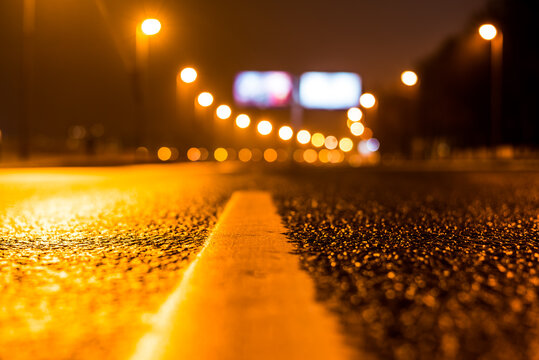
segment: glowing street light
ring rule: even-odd
[[[311,135],[309,131],[305,130],[300,130],[297,134],[296,139],[297,137],[297,141],[301,144],[307,144],[309,143],[311,139]]]
[[[216,110],[216,114],[219,119],[227,119],[231,116],[232,112],[231,108],[229,106],[225,105],[220,105]]]
[[[279,137],[283,140],[289,140],[291,139],[293,135],[293,131],[291,127],[289,126],[282,126],[279,130]]]
[[[320,147],[324,145],[325,140],[325,136],[321,133],[316,133],[312,135],[311,140],[312,145],[316,147]]]
[[[272,131],[272,125],[269,121],[265,120],[258,122],[257,128],[258,132],[262,135],[267,135],[271,133]]]
[[[156,19],[147,19],[143,21],[141,25],[141,29],[143,33],[150,36],[153,35],[158,34],[161,29],[161,23]]]
[[[180,73],[180,77],[183,82],[186,83],[192,83],[196,80],[197,76],[197,72],[194,68],[190,67],[185,67],[187,68],[182,69]]]
[[[362,111],[359,108],[355,107],[351,107],[347,112],[348,119],[355,122],[360,121],[363,115]]]
[[[401,80],[404,85],[408,86],[412,86],[416,85],[418,81],[418,77],[416,73],[408,70],[409,71],[404,71],[401,75]]]
[[[491,121],[491,145],[493,146],[497,145],[500,139],[500,132],[502,117],[502,76],[503,69],[502,65],[503,59],[503,35],[502,31],[498,31],[494,25],[490,24],[484,24],[479,27],[479,33],[482,38],[490,42],[491,79],[490,95],[491,97],[491,109],[490,113]]]
[[[248,127],[250,124],[250,119],[248,115],[244,114],[241,114],[236,117],[236,121],[235,122],[238,127],[243,129]]]
[[[360,96],[360,105],[364,108],[369,109],[373,107],[376,103],[376,99],[373,94],[369,93],[365,93]]]
[[[353,142],[350,138],[346,137],[343,137],[339,142],[339,147],[342,151],[347,152],[351,151],[353,148]]]
[[[199,105],[203,107],[207,107],[211,105],[213,102],[213,97],[211,93],[207,92],[203,92],[201,93],[200,93],[197,99]]]
[[[491,24],[483,24],[483,25],[479,27],[479,33],[482,38],[488,41],[489,41],[495,38],[497,34],[497,30],[495,26]]]
[[[327,149],[332,150],[337,148],[338,144],[338,139],[334,136],[330,135],[325,138],[324,144]]]
[[[351,125],[350,130],[353,135],[358,136],[362,135],[364,133],[365,129],[364,125],[359,122],[356,122]]]

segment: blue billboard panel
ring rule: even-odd
[[[299,101],[302,107],[310,109],[325,109],[330,110],[347,109],[358,105],[361,92],[361,80],[358,74],[347,72],[306,72],[301,75],[299,85]]]
[[[264,108],[283,107],[290,105],[292,99],[293,89],[293,81],[292,76],[288,73],[280,71],[266,71],[262,72],[254,71],[246,71],[237,74],[234,82],[233,91],[235,101],[237,105],[244,106],[248,106]]]

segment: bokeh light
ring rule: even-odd
[[[183,82],[186,83],[192,83],[195,81],[197,77],[197,73],[195,69],[191,67],[187,67],[183,69],[182,69],[180,73],[180,77]]]
[[[269,121],[265,120],[258,122],[257,128],[258,132],[262,135],[267,135],[271,133],[272,131],[272,125]]]
[[[252,158],[252,151],[247,148],[242,148],[239,152],[238,154],[239,160],[243,162],[247,162],[251,160]]]
[[[197,100],[200,106],[205,107],[206,107],[210,106],[213,102],[213,96],[211,93],[207,92],[203,92],[199,94]]]
[[[167,147],[160,147],[158,150],[157,155],[160,161],[167,161],[171,159],[172,153],[171,149]]]
[[[188,149],[187,154],[187,158],[191,161],[198,161],[200,160],[202,155],[200,150],[199,149],[195,147],[192,147]]]
[[[200,160],[203,161],[207,160],[209,157],[209,151],[205,148],[202,147],[200,148],[199,149],[201,153],[201,156]]]
[[[486,40],[491,40],[495,38],[497,34],[497,30],[495,26],[491,24],[483,24],[479,29],[479,33],[482,38]]]
[[[332,150],[337,148],[338,144],[338,139],[334,136],[330,135],[325,138],[324,144],[326,148]]]
[[[351,107],[347,112],[348,119],[355,122],[360,121],[363,115],[361,110],[360,109],[356,107]]]
[[[262,150],[255,148],[253,149],[252,150],[252,160],[256,162],[262,160],[263,156]]]
[[[283,149],[279,149],[277,150],[278,158],[277,156],[277,161],[281,162],[285,162],[288,158],[288,156],[289,156],[287,151]]]
[[[329,161],[329,157],[330,151],[326,149],[323,149],[319,151],[318,155],[318,159],[323,163],[328,163]]]
[[[293,131],[291,127],[289,126],[282,126],[279,130],[278,135],[279,133],[279,137],[283,140],[289,140],[291,139],[293,135]]]
[[[141,27],[142,32],[147,35],[154,35],[158,33],[161,29],[161,23],[156,19],[147,19],[142,22]]]
[[[269,148],[265,150],[263,155],[265,161],[270,163],[276,161],[278,157],[278,155],[277,151],[271,148]]]
[[[335,149],[336,150],[331,150],[328,157],[330,163],[336,164],[341,162],[344,161],[344,154],[342,151]]]
[[[325,141],[325,137],[323,134],[319,133],[316,133],[312,135],[311,140],[312,145],[316,147],[321,147],[323,146]]]
[[[353,142],[350,138],[346,137],[343,137],[339,142],[339,147],[342,151],[347,152],[351,151],[353,148]]]
[[[296,149],[293,154],[293,158],[296,162],[300,163],[304,161],[304,156],[303,158],[304,150],[302,149]]]
[[[318,158],[318,154],[316,150],[312,149],[308,149],[304,151],[303,156],[305,162],[310,163],[312,163],[311,164],[316,162]]]
[[[220,119],[227,119],[231,116],[232,112],[231,108],[227,105],[221,105],[217,107],[216,112],[216,116]]]
[[[372,138],[366,141],[366,146],[369,151],[373,152],[378,151],[380,145],[379,141],[376,138]]]
[[[300,130],[297,134],[297,141],[301,144],[307,144],[309,143],[311,139],[311,135],[309,131],[305,130]]]
[[[416,73],[412,71],[404,71],[401,75],[401,81],[407,86],[412,86],[416,85],[418,81],[418,77]]]
[[[369,93],[365,93],[360,96],[360,105],[363,107],[367,109],[374,107],[374,106],[376,103],[376,99],[373,94]]]
[[[359,135],[363,134],[365,128],[364,125],[359,122],[355,122],[357,123],[352,124],[350,128],[351,133],[356,136],[361,136]]]
[[[244,114],[241,114],[236,117],[236,125],[240,128],[247,128],[250,124],[250,119],[248,115]]]
[[[217,161],[221,162],[225,161],[228,157],[228,153],[226,149],[219,147],[221,148],[217,148],[214,152],[214,157]]]

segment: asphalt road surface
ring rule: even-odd
[[[316,286],[316,300],[337,317],[348,346],[376,359],[533,359],[539,351],[539,172],[527,171],[425,171],[319,168],[289,170],[243,168],[234,164],[195,164],[129,167],[1,170],[0,180],[0,359],[127,359],[148,328],[148,315],[157,312],[204,244],[234,190],[266,190],[272,194],[297,258]]]

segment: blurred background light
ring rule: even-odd
[[[194,147],[192,147],[188,149],[187,154],[187,158],[191,161],[199,161],[201,158],[201,152],[198,148]]]
[[[363,115],[361,110],[360,109],[356,107],[351,107],[347,112],[348,119],[355,122],[360,121]]]
[[[206,107],[210,106],[213,102],[213,96],[211,93],[207,92],[203,92],[199,94],[197,100],[200,106],[205,107]]]
[[[353,148],[353,142],[350,138],[346,137],[343,137],[339,142],[339,147],[342,151],[347,152],[351,151]]]
[[[277,161],[281,162],[285,162],[288,158],[288,156],[289,156],[287,151],[283,149],[277,149]]]
[[[300,130],[297,134],[297,141],[301,144],[305,144],[309,143],[311,139],[311,135],[309,131],[305,130]]]
[[[228,156],[228,154],[227,149],[219,147],[221,148],[217,148],[214,152],[214,157],[216,161],[222,162],[226,160]]]
[[[278,135],[279,133],[279,137],[283,140],[290,140],[293,136],[293,131],[291,127],[289,126],[282,126],[279,130]]]
[[[329,157],[330,151],[326,149],[321,149],[318,153],[318,158],[320,162],[324,163],[328,163],[329,161]]]
[[[351,125],[350,130],[353,135],[358,136],[362,135],[364,132],[365,128],[363,124],[359,122],[356,122]]]
[[[412,86],[416,85],[418,81],[418,77],[416,73],[412,71],[404,71],[401,75],[401,82],[407,86]]]
[[[247,162],[251,160],[252,156],[252,151],[247,148],[242,148],[238,153],[239,160],[243,162]]]
[[[358,150],[361,154],[366,155],[367,155],[371,152],[367,146],[367,141],[365,140],[363,140],[358,143]]]
[[[380,145],[379,141],[376,138],[372,138],[366,141],[366,146],[369,151],[373,152],[378,151]]]
[[[272,131],[272,125],[269,121],[265,120],[258,122],[257,128],[258,132],[262,135],[267,135],[271,133]]]
[[[316,147],[321,147],[323,146],[325,141],[325,137],[323,134],[319,133],[316,133],[312,135],[311,140],[312,145]]]
[[[360,76],[354,73],[338,72],[331,73],[325,72],[306,72],[301,75],[299,85],[299,102],[303,107],[313,109],[345,109],[358,105],[361,92],[361,81]]]
[[[171,159],[172,153],[171,149],[167,147],[160,147],[158,150],[157,155],[160,161],[167,161]]]
[[[491,24],[483,24],[479,29],[479,33],[482,38],[486,40],[491,40],[495,38],[497,34],[497,30],[495,26]]]
[[[318,154],[316,150],[312,149],[308,149],[304,151],[303,156],[305,162],[310,163],[312,163],[311,164],[316,162],[318,158]]]
[[[180,73],[180,77],[183,82],[186,83],[192,83],[195,81],[197,77],[197,73],[195,69],[191,67],[187,67],[183,69],[182,69]]]
[[[276,161],[278,157],[278,152],[271,148],[269,148],[265,150],[263,155],[265,161],[270,163]]]
[[[161,23],[156,19],[147,19],[142,22],[141,27],[142,32],[147,35],[153,35],[158,34],[161,28]]]
[[[226,105],[221,105],[217,107],[216,112],[217,117],[221,119],[227,119],[231,116],[232,112],[230,107]]]
[[[376,99],[373,94],[369,93],[365,93],[360,96],[360,105],[363,107],[367,109],[374,107],[374,106],[376,103]]]
[[[256,162],[262,160],[263,156],[263,154],[261,150],[256,148],[253,148],[252,151],[252,160]]]
[[[324,144],[326,148],[332,150],[337,148],[338,144],[338,140],[335,136],[331,136],[331,135],[325,138]]]
[[[303,156],[304,150],[302,149],[296,149],[293,153],[293,160],[299,163],[303,162],[304,160]]]
[[[262,72],[252,71],[246,71],[238,74],[235,78],[233,88],[233,93],[236,104],[243,106],[253,106],[262,108],[281,107],[289,105],[292,97],[293,89],[293,83],[292,76],[286,72],[278,71],[266,71]]]
[[[244,114],[241,114],[236,117],[236,125],[240,128],[247,128],[250,124],[250,119],[248,115]]]

